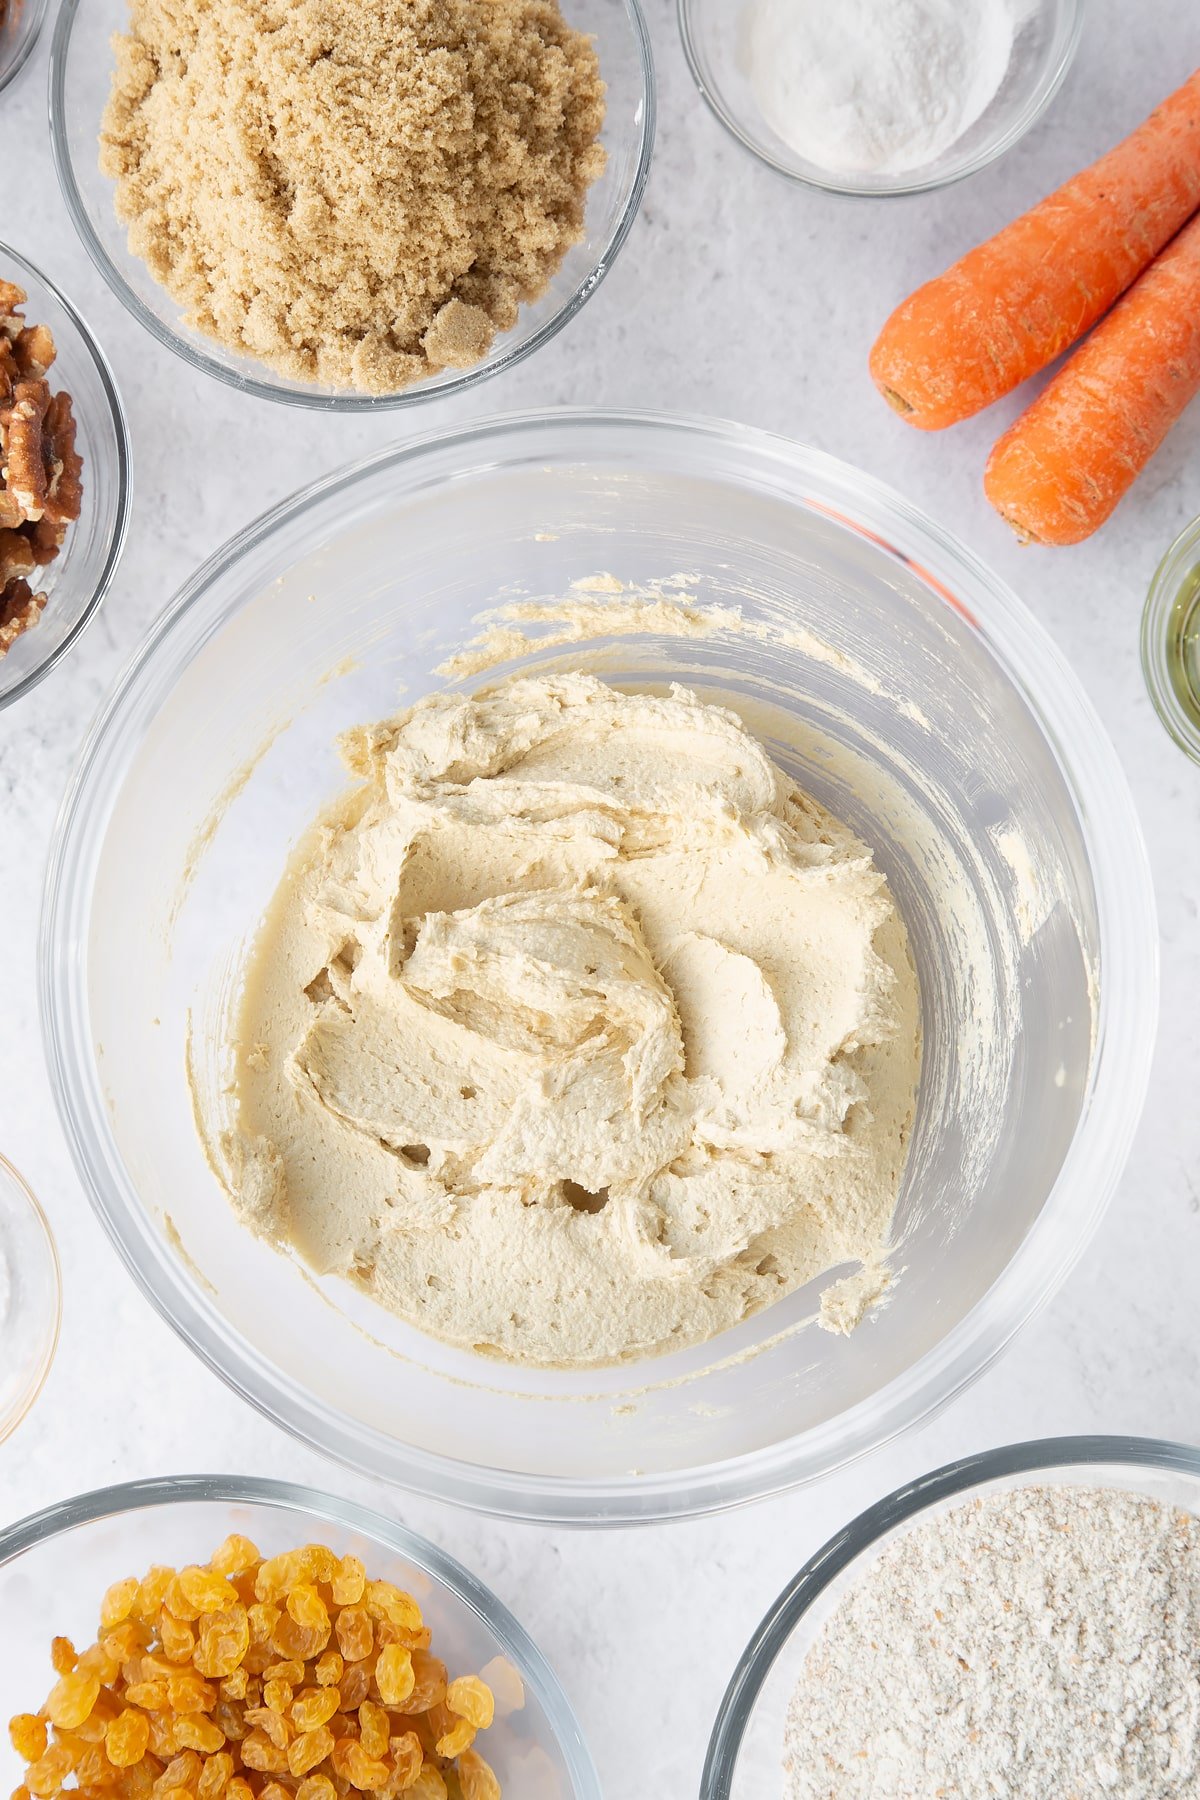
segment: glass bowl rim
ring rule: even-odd
[[[937,175],[901,174],[884,185],[868,186],[847,176],[800,173],[777,160],[752,139],[729,109],[719,100],[704,77],[691,24],[695,0],[676,0],[677,22],[685,58],[694,83],[706,105],[725,131],[757,160],[783,178],[800,187],[853,199],[884,200],[933,192],[953,185],[985,169],[1016,145],[1041,118],[1060,89],[1075,59],[1083,28],[1087,0],[1060,0],[1069,15],[1068,30],[1062,53],[1042,83],[1033,89],[1006,129],[996,139],[959,164],[952,164]]]
[[[21,73],[37,44],[44,26],[50,0],[24,0],[24,3],[35,16],[34,21],[11,64],[0,72],[0,92],[4,91]]]
[[[6,1420],[0,1417],[0,1445],[8,1439],[28,1415],[43,1390],[54,1362],[61,1333],[63,1298],[62,1270],[56,1240],[45,1210],[30,1184],[9,1158],[0,1152],[0,1185],[7,1184],[21,1196],[45,1244],[51,1273],[54,1299],[52,1321],[40,1364],[34,1372],[17,1406]]]
[[[634,37],[641,81],[643,115],[634,175],[618,217],[588,271],[562,305],[526,339],[510,346],[493,362],[485,361],[434,387],[425,381],[391,394],[328,393],[284,386],[281,379],[245,375],[229,367],[160,320],[126,281],[93,227],[84,206],[67,138],[65,84],[72,31],[84,0],[61,0],[51,41],[48,83],[51,149],[60,189],[75,229],[90,258],[125,309],[159,343],[191,367],[242,394],[276,403],[326,413],[382,413],[452,398],[515,366],[553,339],[585,305],[615,263],[640,209],[651,165],[656,130],[657,96],[653,51],[640,0],[620,0]]]
[[[1100,1221],[1125,1162],[1147,1086],[1157,1018],[1158,947],[1152,882],[1136,808],[1114,749],[1062,652],[1016,595],[973,554],[886,485],[827,455],[767,432],[718,420],[588,409],[555,409],[466,422],[375,452],[300,489],[229,540],[178,591],[133,654],[92,723],[67,786],[48,857],[38,957],[39,1003],[47,1064],[58,1113],[85,1191],[122,1260],[152,1305],[206,1363],[258,1409],[319,1451],[370,1475],[481,1511],[543,1522],[611,1525],[716,1511],[785,1490],[845,1464],[941,1409],[987,1366],[1065,1278]],[[95,1076],[88,1055],[82,964],[72,947],[87,924],[87,839],[108,802],[88,803],[97,769],[109,781],[129,728],[124,716],[170,635],[247,551],[279,533],[297,516],[371,476],[386,473],[396,498],[419,491],[425,457],[452,449],[460,478],[481,465],[494,468],[529,438],[563,427],[583,438],[591,455],[604,448],[604,434],[628,430],[719,452],[723,470],[762,479],[767,458],[792,503],[838,514],[902,562],[915,564],[945,604],[947,590],[928,564],[961,580],[987,612],[989,645],[1056,756],[1088,845],[1103,947],[1118,944],[1117,968],[1101,979],[1093,1058],[1079,1124],[1041,1214],[988,1291],[940,1343],[883,1388],[811,1431],[735,1457],[655,1476],[561,1477],[491,1469],[400,1444],[335,1412],[229,1332],[211,1300],[166,1254],[125,1194],[134,1193],[91,1121]],[[1053,726],[1044,698],[1054,691]]]
[[[1182,576],[1200,568],[1200,514],[1182,528],[1163,555],[1151,579],[1141,618],[1140,653],[1143,677],[1157,716],[1174,743],[1194,761],[1200,763],[1200,729],[1182,707],[1166,669],[1167,635]]]
[[[89,599],[75,623],[61,641],[11,688],[0,694],[0,710],[26,694],[44,678],[72,648],[94,616],[109,589],[125,547],[130,522],[132,463],[129,430],[115,376],[102,349],[75,306],[58,286],[34,262],[6,242],[0,241],[0,259],[6,268],[11,265],[24,272],[44,288],[67,315],[95,369],[104,395],[108,416],[112,424],[116,455],[116,514],[104,562]]]
[[[772,1666],[805,1613],[817,1602],[824,1591],[889,1532],[911,1523],[932,1506],[1010,1476],[1050,1475],[1056,1470],[1094,1466],[1180,1472],[1200,1481],[1200,1449],[1172,1440],[1114,1435],[1087,1434],[1049,1437],[1000,1446],[959,1458],[905,1483],[866,1508],[831,1536],[803,1565],[764,1615],[744,1650],[722,1698],[710,1738],[700,1785],[700,1800],[730,1800],[732,1779],[745,1730]]]
[[[598,1776],[575,1712],[554,1671],[523,1625],[478,1577],[434,1543],[381,1513],[323,1490],[288,1481],[220,1474],[182,1474],[114,1484],[54,1502],[0,1531],[0,1569],[24,1553],[66,1531],[120,1515],[182,1503],[253,1504],[298,1511],[315,1520],[345,1526],[372,1538],[421,1568],[464,1603],[485,1624],[539,1700],[572,1779],[576,1800],[602,1800]]]

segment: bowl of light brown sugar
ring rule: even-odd
[[[113,291],[156,338],[195,367],[257,397],[330,410],[384,409],[448,395],[509,367],[554,337],[593,292],[621,248],[641,200],[653,144],[654,92],[650,47],[638,0],[409,0],[362,7],[354,0],[218,0],[65,1],[51,48],[51,131],[60,184],[79,234]]]

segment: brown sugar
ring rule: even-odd
[[[445,367],[469,367],[545,288],[569,247],[582,237],[586,191],[603,169],[604,87],[592,41],[567,27],[554,0],[225,0],[131,0],[128,33],[116,39],[116,68],[101,137],[101,169],[116,180],[117,214],[128,223],[130,248],[183,307],[188,324],[300,381],[378,393],[396,391]]]

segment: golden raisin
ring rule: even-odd
[[[463,1676],[448,1684],[446,1703],[450,1711],[467,1720],[478,1730],[487,1729],[493,1723],[495,1707],[493,1693],[478,1676]]]
[[[78,1660],[74,1645],[70,1639],[64,1636],[57,1636],[52,1639],[51,1648],[51,1664],[57,1674],[65,1674],[73,1671]]]
[[[98,1745],[87,1745],[75,1762],[74,1774],[77,1787],[106,1786],[116,1781],[118,1771],[104,1750]]]
[[[404,1704],[406,1712],[413,1714],[428,1712],[445,1698],[447,1686],[447,1671],[444,1663],[425,1652],[415,1651],[411,1653],[415,1680],[413,1690]]]
[[[338,1689],[340,1699],[341,1709],[346,1712],[355,1712],[362,1701],[369,1696],[371,1687],[371,1668],[366,1662],[350,1664],[346,1669]]]
[[[290,1772],[294,1777],[301,1777],[307,1774],[332,1753],[335,1740],[327,1726],[323,1725],[302,1733],[288,1746],[287,1759]]]
[[[129,1577],[112,1584],[107,1590],[101,1602],[100,1620],[103,1627],[109,1629],[120,1624],[128,1618],[135,1604],[140,1584],[136,1578]]]
[[[432,1763],[425,1762],[406,1796],[406,1800],[448,1800],[448,1790],[443,1776]]]
[[[272,1633],[280,1618],[280,1610],[272,1604],[255,1603],[246,1610],[251,1633],[251,1642],[256,1645],[268,1643]]]
[[[248,1677],[244,1667],[239,1666],[220,1682],[220,1694],[227,1700],[244,1700],[246,1696]]]
[[[167,1681],[168,1698],[171,1709],[180,1713],[210,1712],[217,1700],[217,1689],[192,1671],[180,1671]]]
[[[303,1661],[288,1660],[272,1662],[262,1671],[267,1682],[276,1681],[286,1682],[294,1688],[303,1683],[306,1673],[306,1665]]]
[[[331,1579],[332,1601],[339,1607],[356,1604],[362,1599],[366,1586],[366,1577],[364,1565],[358,1558],[349,1555],[342,1558]]]
[[[269,1710],[279,1713],[285,1713],[290,1708],[293,1696],[293,1688],[290,1682],[284,1679],[266,1679],[263,1689],[263,1701]]]
[[[253,1729],[241,1742],[240,1751],[242,1760],[247,1768],[263,1773],[277,1774],[287,1772],[288,1764],[286,1751],[275,1744],[262,1729]]]
[[[420,1630],[423,1624],[420,1608],[412,1597],[387,1581],[372,1581],[367,1583],[365,1599],[368,1611],[373,1618],[385,1619],[402,1628]]]
[[[105,1751],[109,1761],[117,1768],[127,1768],[141,1761],[148,1751],[150,1732],[149,1722],[145,1714],[129,1707],[108,1725],[105,1740]]]
[[[246,1708],[243,1716],[246,1722],[253,1727],[262,1731],[278,1749],[285,1751],[292,1735],[288,1722],[278,1713],[264,1706]]]
[[[101,1683],[95,1675],[72,1672],[61,1676],[47,1697],[45,1710],[52,1724],[60,1729],[72,1730],[84,1722],[92,1711],[100,1692]]]
[[[260,1790],[258,1800],[292,1800],[292,1790],[279,1781],[267,1781]]]
[[[176,1714],[157,1712],[148,1714],[150,1730],[150,1749],[152,1753],[168,1762],[176,1755],[175,1730]]]
[[[57,1793],[70,1773],[73,1765],[70,1753],[62,1745],[51,1745],[42,1757],[29,1766],[25,1773],[25,1784],[32,1796],[41,1797]]]
[[[14,1716],[9,1723],[10,1739],[18,1755],[27,1762],[37,1761],[45,1753],[48,1740],[46,1723],[35,1714],[23,1713]]]
[[[190,1606],[195,1607],[197,1616],[224,1610],[239,1604],[239,1596],[224,1576],[194,1565],[181,1570],[178,1577],[178,1584]]]
[[[339,1648],[346,1662],[358,1662],[369,1656],[374,1646],[374,1636],[371,1620],[366,1610],[358,1606],[349,1606],[339,1611],[335,1627]]]
[[[225,1742],[224,1734],[214,1721],[199,1711],[180,1715],[177,1719],[174,1733],[176,1745],[179,1749],[191,1749],[209,1756],[221,1750]]]
[[[463,1800],[500,1800],[501,1792],[500,1785],[490,1765],[472,1749],[466,1749],[458,1758],[457,1769]]]
[[[118,1800],[152,1800],[153,1785],[163,1766],[153,1755],[147,1755],[142,1761],[125,1770],[117,1772],[114,1788]]]
[[[224,1792],[224,1800],[255,1800],[254,1791],[248,1781],[243,1777],[235,1776],[228,1783]]]
[[[177,1572],[167,1589],[163,1602],[163,1610],[181,1622],[194,1623],[199,1616],[200,1609],[189,1600],[180,1580],[180,1576]]]
[[[203,1674],[213,1678],[227,1677],[238,1667],[250,1647],[250,1627],[246,1610],[239,1604],[205,1614],[199,1622],[199,1637],[194,1656],[195,1667]]]
[[[128,1684],[125,1690],[125,1697],[129,1704],[147,1711],[161,1711],[168,1707],[168,1682],[160,1679]]]
[[[327,1775],[318,1773],[305,1777],[296,1789],[295,1800],[337,1800],[337,1791],[333,1783]]]
[[[233,1776],[235,1767],[233,1757],[228,1751],[221,1751],[206,1758],[196,1789],[197,1800],[219,1800]]]
[[[436,1745],[437,1753],[448,1760],[452,1760],[458,1756],[473,1743],[476,1733],[475,1728],[466,1719],[458,1719],[454,1725],[442,1736],[438,1738]]]
[[[228,1535],[210,1559],[210,1568],[219,1575],[229,1577],[252,1569],[260,1560],[260,1552],[248,1537],[237,1533]]]
[[[202,1769],[201,1758],[192,1751],[188,1750],[172,1759],[166,1766],[154,1786],[155,1795],[160,1795],[177,1788],[194,1789]]]
[[[380,1759],[386,1755],[389,1743],[390,1728],[387,1710],[367,1699],[360,1706],[358,1713],[360,1731],[359,1740],[368,1755]]]
[[[333,1758],[335,1771],[343,1773],[353,1786],[363,1791],[380,1789],[386,1784],[390,1771],[385,1763],[368,1755],[359,1742],[352,1738],[342,1738],[334,1745]]]
[[[229,1742],[238,1742],[247,1734],[241,1709],[227,1701],[220,1700],[214,1708],[212,1716],[214,1721],[220,1728]]]
[[[148,1623],[156,1622],[163,1605],[166,1593],[174,1576],[174,1571],[166,1566],[154,1565],[140,1581],[133,1610],[136,1617]]]
[[[303,1560],[300,1552],[290,1551],[265,1560],[258,1569],[255,1581],[255,1593],[258,1601],[268,1603],[279,1600],[287,1590],[303,1577]]]
[[[336,1686],[341,1679],[344,1669],[344,1660],[338,1652],[329,1650],[320,1656],[315,1666],[315,1675],[318,1684],[323,1687]]]
[[[317,1633],[324,1631],[327,1636],[331,1626],[328,1611],[316,1587],[308,1584],[300,1584],[291,1589],[287,1596],[286,1607],[291,1618],[299,1625]]]
[[[301,1733],[311,1731],[325,1724],[340,1709],[340,1697],[336,1689],[326,1687],[306,1690],[295,1699],[291,1707],[291,1719]]]
[[[195,1649],[196,1639],[190,1624],[175,1617],[171,1612],[164,1610],[161,1616],[160,1635],[164,1655],[171,1662],[180,1664],[190,1661]]]
[[[375,1666],[375,1680],[381,1700],[387,1707],[400,1707],[405,1705],[413,1692],[416,1681],[412,1653],[395,1645],[388,1645],[380,1653]]]
[[[423,1759],[423,1750],[419,1739],[414,1732],[409,1731],[390,1740],[390,1751],[393,1763],[393,1777],[397,1786],[401,1791],[412,1786],[421,1768]]]
[[[271,1633],[270,1644],[277,1659],[298,1660],[304,1661],[324,1649],[329,1635],[328,1623],[323,1629],[298,1624],[289,1614],[283,1613]]]

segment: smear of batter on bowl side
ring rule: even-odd
[[[916,981],[903,924],[867,847],[787,778],[735,715],[676,687],[666,696],[624,693],[586,674],[515,677],[473,696],[431,695],[394,720],[347,734],[342,752],[358,783],[298,845],[250,956],[234,1043],[234,1125],[224,1138],[225,1179],[244,1221],[323,1271],[346,1275],[399,1317],[453,1342],[533,1365],[602,1365],[705,1340],[822,1273],[851,1262],[859,1272],[826,1291],[822,1322],[847,1330],[886,1283],[885,1249],[910,1130],[920,1055]]]

